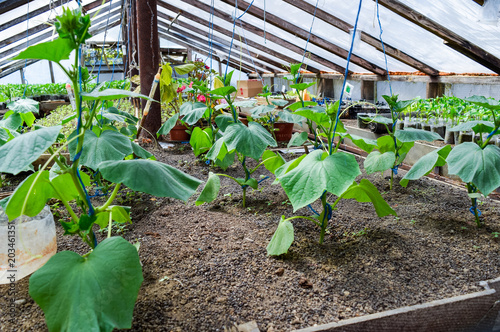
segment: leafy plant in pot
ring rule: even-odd
[[[231,79],[233,72],[231,72],[224,78],[219,79],[225,85],[210,91],[210,98],[216,100],[224,99],[226,103],[221,105],[230,109],[231,115],[224,114],[217,116],[215,120],[217,124],[220,136],[214,143],[207,154],[207,158],[226,167],[232,164],[236,156],[244,169],[245,175],[243,178],[235,178],[224,173],[216,174],[210,173],[209,177],[202,192],[195,203],[198,205],[212,201],[217,198],[220,188],[220,176],[228,177],[240,185],[243,191],[242,206],[246,207],[246,193],[248,188],[258,189],[259,181],[251,176],[259,167],[264,166],[272,173],[279,167],[284,164],[284,160],[279,154],[265,150],[269,146],[276,146],[276,142],[268,131],[255,121],[250,121],[246,127],[238,118],[236,108],[238,104],[233,102],[231,94],[237,91],[236,88],[230,85]],[[255,160],[264,159],[254,168],[249,168],[246,162],[247,158],[251,158]]]
[[[334,139],[339,136],[352,138],[345,130],[337,115],[340,111],[338,100],[335,104],[327,105],[326,109],[318,106],[298,110],[294,113],[306,118],[316,125],[318,129],[317,137],[323,138],[326,142],[321,148],[286,163],[275,171],[277,181],[284,189],[295,211],[299,209],[310,205],[319,199],[323,209],[314,216],[295,216],[287,218],[283,216],[267,248],[268,255],[280,255],[286,253],[294,240],[292,219],[307,219],[316,224],[320,229],[319,244],[323,243],[328,226],[328,222],[333,216],[333,212],[341,199],[354,199],[360,202],[371,202],[380,217],[395,213],[382,197],[375,186],[364,178],[358,184],[355,180],[361,173],[359,166],[354,156],[338,150],[340,144],[335,145]],[[307,135],[299,136],[293,142],[298,145],[307,139]],[[329,199],[335,196],[335,200],[330,204]]]
[[[88,30],[91,24],[89,15],[84,16],[79,8],[75,10],[65,9],[55,22],[58,39],[28,47],[14,59],[36,59],[52,61],[65,72],[74,87],[77,110],[78,126],[62,147],[55,151],[51,147],[58,137],[61,126],[41,128],[18,136],[0,147],[0,172],[16,174],[25,169],[41,154],[48,150],[56,164],[50,171],[46,170],[46,164],[23,181],[8,200],[3,200],[2,204],[10,221],[21,215],[33,216],[39,213],[50,198],[61,200],[71,218],[69,222],[60,221],[66,235],[77,235],[90,247],[90,251],[82,256],[72,251],[59,252],[30,277],[29,293],[43,310],[49,331],[67,330],[72,331],[95,330],[110,331],[116,328],[130,328],[134,304],[143,279],[141,265],[136,247],[120,237],[111,237],[111,224],[113,220],[120,222],[130,222],[129,208],[112,204],[121,186],[158,196],[166,196],[187,200],[195,191],[200,181],[170,166],[154,161],[154,157],[121,133],[109,126],[101,126],[98,115],[101,108],[106,109],[110,100],[129,97],[144,98],[148,97],[124,90],[108,89],[102,91],[82,92],[80,88],[81,74],[78,54],[81,46],[90,36]],[[86,189],[90,177],[83,171],[82,165],[93,172],[99,171],[103,178],[115,185],[107,201],[102,206],[93,206]],[[107,238],[98,244],[93,229],[98,226],[109,229]],[[68,145],[73,164],[69,165],[58,153]],[[66,68],[60,64],[61,60],[68,59],[73,51],[75,55],[72,67]],[[131,159],[132,155],[151,159]],[[76,208],[69,203],[76,201]]]
[[[500,148],[489,143],[493,136],[497,133],[500,128],[500,116],[498,112],[500,108],[498,101],[479,96],[474,96],[466,99],[466,101],[481,107],[489,111],[493,121],[475,120],[460,124],[450,129],[453,131],[472,131],[479,135],[480,139],[475,142],[466,142],[456,146],[452,149],[450,144],[429,153],[418,160],[403,178],[400,182],[402,186],[407,186],[409,180],[415,180],[431,172],[434,167],[447,164],[449,174],[453,174],[459,176],[466,185],[468,193],[472,206],[470,211],[474,216],[477,226],[481,227],[480,212],[477,205],[477,200],[481,195],[488,196],[491,192],[500,187]],[[487,134],[484,138],[482,134]]]
[[[280,116],[287,112],[281,109],[289,104],[289,100],[279,99],[273,99],[269,100],[270,93],[267,84],[263,88],[263,92],[258,95],[266,98],[267,105],[261,105],[256,107],[251,110],[251,117],[260,123],[270,131],[276,141],[288,141],[291,139],[293,130],[294,123],[290,122],[280,121]],[[291,114],[289,114],[288,118],[293,120]]]

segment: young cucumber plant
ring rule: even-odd
[[[395,125],[398,120],[399,113],[415,102],[414,100],[398,101],[398,95],[389,96],[383,95],[390,108],[392,118],[388,118],[378,115],[372,118],[368,117],[363,118],[363,120],[382,124],[386,127],[388,134],[375,140],[365,139],[351,135],[352,142],[369,154],[364,163],[364,168],[368,174],[376,172],[382,172],[391,169],[390,186],[392,191],[394,175],[398,173],[398,166],[402,163],[417,140],[422,140],[431,142],[435,140],[443,140],[439,134],[418,129],[409,128],[404,130],[397,130]]]
[[[494,122],[478,120],[466,122],[458,125],[451,129],[453,131],[468,131],[472,130],[479,138],[472,142],[467,142],[457,145],[453,149],[448,145],[429,153],[418,160],[411,169],[403,178],[400,182],[402,186],[407,186],[409,180],[415,180],[430,173],[434,167],[448,165],[448,173],[459,176],[462,181],[466,183],[468,193],[472,206],[470,210],[474,216],[477,226],[481,227],[480,216],[480,212],[477,206],[477,199],[482,195],[487,196],[493,191],[500,186],[500,148],[494,145],[490,144],[492,138],[498,131],[500,127],[500,117],[498,113],[500,109],[500,105],[497,101],[480,96],[475,96],[465,99],[469,102],[488,110]]]
[[[224,99],[231,113],[231,116],[222,114],[215,119],[221,136],[213,145],[207,154],[208,159],[223,165],[227,167],[233,163],[236,155],[244,170],[245,176],[242,178],[235,178],[225,174],[215,174],[211,173],[207,182],[196,203],[197,205],[213,201],[218,195],[220,187],[220,176],[228,177],[239,184],[243,191],[242,206],[246,207],[246,193],[249,186],[254,189],[258,189],[258,181],[250,176],[260,167],[265,166],[271,173],[285,163],[279,154],[265,150],[270,146],[277,146],[276,142],[268,131],[258,123],[251,121],[246,127],[238,118],[236,108],[239,104],[233,102],[231,94],[237,91],[234,87],[230,85],[232,73],[231,71],[223,81],[225,86],[210,91],[211,99]],[[250,170],[246,163],[247,158],[252,158],[258,160],[262,157],[263,161],[254,168]]]
[[[319,244],[323,243],[329,221],[332,217],[332,213],[341,199],[355,199],[360,202],[372,202],[377,214],[381,217],[391,214],[396,215],[394,211],[384,200],[374,185],[364,178],[358,184],[355,180],[361,173],[358,163],[353,155],[338,151],[339,144],[334,148],[334,138],[341,132],[346,132],[336,115],[339,108],[339,101],[332,105],[328,105],[326,109],[322,107],[306,107],[296,110],[294,114],[304,116],[318,127],[318,137],[325,138],[328,143],[322,144],[323,148],[319,149],[288,162],[275,171],[278,181],[284,189],[295,211],[307,206],[320,199],[322,207],[321,213],[314,217],[304,216],[295,216],[288,218],[282,217],[277,229],[272,238],[267,248],[268,255],[280,255],[286,253],[294,239],[293,226],[290,220],[301,218],[314,222],[320,229]],[[333,195],[337,197],[331,205],[328,200]]]
[[[15,174],[25,170],[43,153],[47,151],[52,155],[41,169],[32,174],[21,183],[10,198],[1,202],[10,221],[24,215],[32,217],[39,213],[50,198],[61,200],[72,220],[68,222],[60,221],[66,234],[79,236],[92,250],[83,256],[71,251],[59,252],[30,277],[29,293],[44,311],[49,331],[110,331],[116,328],[130,328],[134,305],[143,278],[141,265],[136,247],[120,237],[112,237],[108,231],[108,238],[98,244],[94,233],[95,223],[102,228],[110,226],[113,220],[121,223],[130,222],[129,208],[112,204],[122,184],[135,191],[187,200],[195,191],[201,181],[165,164],[147,159],[136,159],[132,157],[153,158],[150,154],[112,126],[102,121],[103,117],[115,118],[119,113],[107,107],[110,100],[131,97],[148,98],[142,95],[119,89],[85,92],[80,89],[82,71],[79,65],[79,53],[81,45],[92,36],[87,32],[91,24],[89,15],[84,16],[80,8],[75,10],[65,9],[55,23],[58,39],[28,47],[14,59],[38,59],[55,62],[66,74],[73,85],[76,102],[77,129],[68,137],[66,143],[55,151],[52,146],[59,136],[61,126],[40,128],[17,136],[0,147],[0,172]],[[102,206],[94,206],[86,190],[90,181],[82,166],[93,173],[99,171],[104,179],[115,184],[114,188],[107,201]],[[72,51],[75,55],[73,65],[70,69],[63,67],[60,62],[69,58]],[[69,146],[72,163],[68,164],[60,152]],[[53,159],[56,163],[49,172],[46,167]],[[14,114],[5,120],[14,119]]]

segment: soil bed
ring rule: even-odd
[[[195,207],[193,198],[187,204],[166,198],[153,198],[148,195],[123,192],[120,204],[132,204],[133,224],[126,227],[123,236],[131,242],[139,241],[144,278],[134,312],[133,331],[220,331],[255,319],[261,331],[286,331],[455,296],[482,290],[478,282],[500,276],[500,240],[493,235],[500,233],[500,205],[487,198],[480,207],[485,226],[477,229],[469,209],[471,204],[465,191],[426,178],[411,182],[407,189],[397,185],[389,192],[388,181],[379,174],[363,175],[375,184],[388,202],[398,212],[398,217],[377,218],[372,205],[342,200],[330,223],[330,229],[324,245],[318,245],[319,229],[310,221],[294,219],[295,241],[287,254],[278,258],[266,256],[266,247],[274,232],[281,215],[313,215],[309,208],[294,212],[280,185],[271,185],[274,177],[264,181],[262,190],[248,192],[246,209],[241,207],[242,189],[227,178],[221,178],[222,188],[218,199],[213,203]],[[43,313],[28,295],[28,277],[17,283],[19,318],[16,324],[7,323],[7,285],[0,286],[0,331],[46,331]],[[204,180],[213,169],[196,159],[187,145],[177,144],[172,151],[153,151],[157,159]],[[58,223],[58,250],[87,251],[79,239],[65,236]],[[241,166],[233,166],[225,172],[233,176],[244,176]],[[268,172],[262,168],[261,174],[267,176]],[[312,206],[319,211],[319,203]]]

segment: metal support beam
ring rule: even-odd
[[[500,74],[500,59],[452,31],[425,16],[419,12],[397,0],[379,0],[380,4],[416,25],[426,30],[443,39],[446,45],[468,57],[498,74]]]
[[[304,49],[292,43],[282,39],[282,38],[269,32],[270,31],[264,32],[264,30],[247,22],[241,21],[242,27],[243,29],[261,37],[265,35],[266,39],[295,53],[296,53],[301,59],[304,53]],[[345,72],[345,68],[312,52],[309,52],[310,56],[310,60],[322,65],[330,69],[343,73]],[[212,12],[212,8],[209,6],[202,3],[197,0],[183,0],[183,3],[185,3],[207,12],[208,13]],[[213,11],[213,15],[228,22],[232,22],[233,19],[231,15],[214,7]],[[163,6],[164,2],[159,0],[160,5]],[[289,61],[292,62],[299,62],[300,60]]]
[[[221,1],[234,7],[237,2],[238,9],[247,10],[247,14],[252,15],[262,20],[265,18],[267,23],[275,26],[287,32],[305,40],[309,38],[309,42],[325,50],[345,59],[347,59],[349,52],[341,47],[325,40],[308,31],[297,26],[279,17],[268,12],[264,13],[264,11],[254,5],[252,7],[248,2],[241,0],[238,1],[234,0],[221,0]],[[385,69],[362,58],[352,53],[351,62],[371,72],[382,76],[386,75]]]
[[[312,4],[302,0],[282,0],[285,2],[298,8],[303,11],[313,15],[316,10],[316,17],[337,28],[347,33],[351,33],[349,30],[354,28],[354,26],[319,8],[315,8]],[[386,54],[422,72],[432,76],[439,75],[439,71],[394,47],[386,43],[384,43]],[[375,38],[363,31],[357,31],[362,33],[360,35],[360,40],[374,47],[381,52],[384,49],[381,41]]]

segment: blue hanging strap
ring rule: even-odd
[[[270,176],[267,176],[258,181],[258,185],[259,184],[264,181],[270,178],[268,177]]]
[[[388,69],[388,64],[386,52],[385,47],[385,45],[382,38],[383,31],[380,19],[379,10],[379,5],[378,0],[376,0],[377,16],[377,18],[379,26],[380,34],[379,33],[379,38],[381,42],[384,56],[386,69],[389,86],[391,95],[393,95],[390,76]]]
[[[399,165],[395,165],[394,168],[391,168],[392,172],[396,175],[398,174],[398,171]]]
[[[308,207],[312,212],[318,216],[321,214],[317,212],[311,205],[310,203],[308,206]]]
[[[479,217],[482,213],[481,212],[477,207],[477,198],[473,198],[472,200],[473,204],[471,208],[468,210],[474,215],[475,215],[475,211],[477,211]],[[472,188],[473,193],[476,193],[477,191],[477,190],[473,185]]]
[[[490,138],[497,133],[498,129],[498,128],[494,129],[487,137],[488,140]]]

